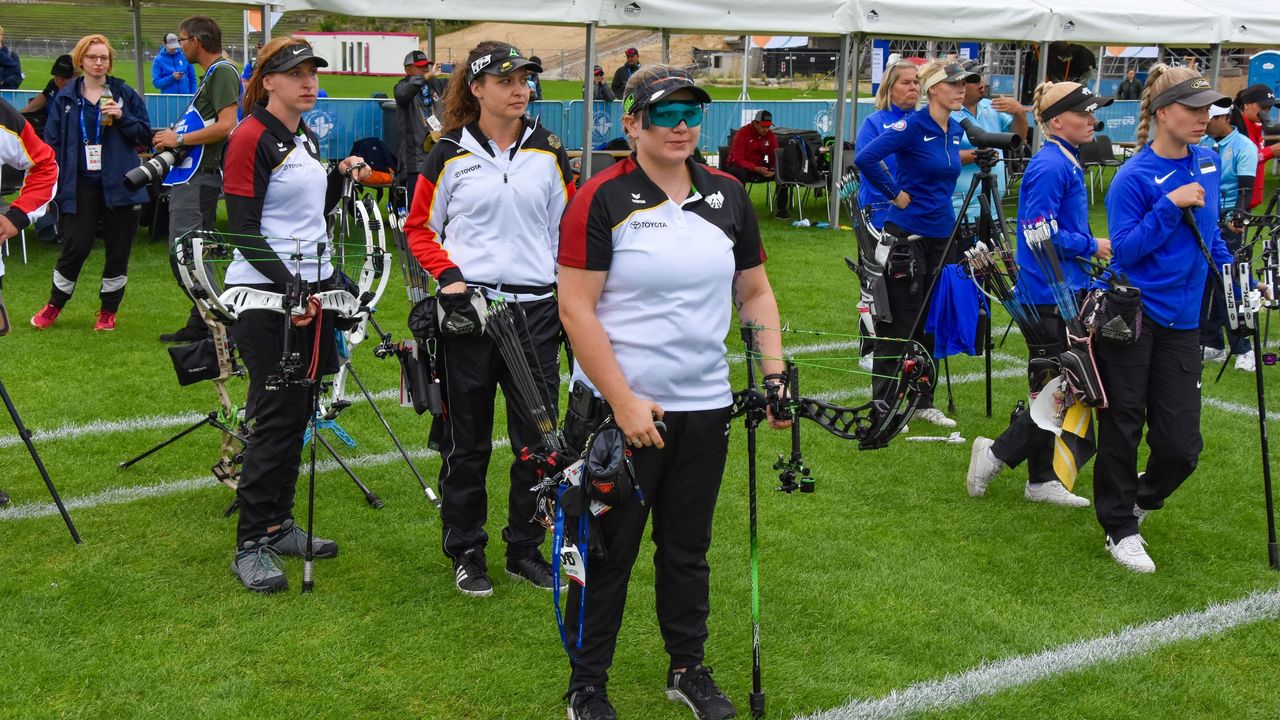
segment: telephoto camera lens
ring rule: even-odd
[[[129,190],[135,191],[152,183],[166,176],[174,165],[180,164],[185,155],[185,151],[177,149],[166,149],[125,174],[124,183]]]

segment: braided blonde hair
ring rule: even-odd
[[[1139,149],[1147,143],[1151,121],[1155,115],[1151,107],[1153,101],[1157,96],[1175,85],[1197,77],[1201,77],[1201,73],[1186,67],[1178,66],[1170,66],[1163,63],[1159,63],[1152,66],[1148,72],[1148,77],[1142,93],[1136,139]]]
[[[1047,136],[1049,130],[1041,114],[1064,97],[1080,87],[1080,83],[1065,81],[1054,82],[1049,80],[1039,85],[1035,88],[1032,105],[1035,122]]]

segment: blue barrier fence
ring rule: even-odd
[[[812,129],[823,135],[834,135],[836,102],[823,100],[761,101],[718,101],[709,105],[698,145],[704,153],[716,153],[719,146],[728,144],[732,133],[747,122],[757,110],[769,110],[777,127]],[[304,120],[320,139],[322,157],[333,158],[343,157],[358,138],[382,135],[384,112],[381,99],[345,99],[325,98],[319,100],[315,109],[305,115]],[[577,149],[583,146],[582,120],[584,105],[582,101],[544,101],[532,103],[529,112],[560,137],[567,148]],[[1098,110],[1096,116],[1107,124],[1104,133],[1116,142],[1134,142],[1139,101],[1117,101],[1112,106]],[[595,147],[622,135],[621,102],[594,102],[590,147]],[[152,126],[165,127],[176,121],[187,107],[191,96],[177,95],[146,95],[146,101]],[[0,91],[0,96],[20,108],[37,93],[33,91]],[[856,102],[857,114],[854,129],[874,109],[869,98]]]

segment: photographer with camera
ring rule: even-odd
[[[555,292],[559,220],[575,186],[562,141],[525,114],[529,101],[528,74],[543,70],[507,43],[483,42],[454,71],[444,101],[444,133],[422,166],[405,229],[412,253],[440,285],[436,301],[441,309],[439,356],[445,399],[440,451],[443,461],[439,476],[444,553],[453,561],[455,587],[468,596],[489,596],[493,591],[485,557],[487,504],[486,479],[491,453],[496,389],[501,386],[510,399],[513,376],[493,339],[484,333],[482,317],[487,299],[501,299],[515,305],[526,358],[539,388],[553,414],[558,395],[561,330]],[[541,434],[529,411],[508,400],[506,413],[512,458],[504,537],[507,574],[549,591],[560,584],[539,549],[547,533],[534,519],[536,474],[518,457],[522,448],[538,448]]]
[[[1127,344],[1103,336],[1095,342],[1097,366],[1109,405],[1098,411],[1098,445],[1094,476],[1094,500],[1097,517],[1106,534],[1105,547],[1119,564],[1137,573],[1156,571],[1138,528],[1150,512],[1162,508],[1166,500],[1194,471],[1203,445],[1200,429],[1201,353],[1199,343],[1199,314],[1205,278],[1233,260],[1219,230],[1220,167],[1216,154],[1198,145],[1208,124],[1210,105],[1229,105],[1230,99],[1214,90],[1208,80],[1188,68],[1157,64],[1150,70],[1141,100],[1137,140],[1140,151],[1119,169],[1105,198],[1113,250],[1111,269],[1141,291],[1141,318],[1136,337]],[[1138,449],[1144,424],[1148,426],[1146,441],[1150,451],[1144,474],[1137,471]],[[1191,215],[1216,267],[1211,268],[1187,214]],[[1155,139],[1147,142],[1154,123]]]
[[[71,54],[73,64],[83,75],[63,87],[53,99],[45,130],[45,139],[55,152],[60,170],[56,198],[61,217],[61,234],[64,239],[54,270],[49,302],[30,319],[36,329],[51,328],[75,290],[79,275],[101,228],[106,256],[99,295],[101,304],[95,319],[94,331],[114,331],[116,315],[125,292],[129,256],[139,220],[140,205],[148,200],[145,190],[130,190],[124,183],[125,173],[139,165],[137,147],[148,145],[152,132],[145,104],[141,96],[119,78],[110,76],[116,52],[104,35],[96,34],[79,39]]]
[[[1232,123],[1232,115],[1239,115],[1239,109],[1214,105],[1210,107],[1207,131],[1201,145],[1217,151],[1222,166],[1220,204],[1222,237],[1229,250],[1234,254],[1240,251],[1243,241],[1244,221],[1249,214],[1249,204],[1259,166],[1257,146]],[[1219,280],[1214,272],[1207,281],[1201,318],[1201,340],[1204,363],[1222,361],[1227,358],[1223,338],[1224,329],[1231,344],[1237,370],[1253,373],[1256,367],[1250,337],[1227,327],[1228,317],[1225,299],[1213,289]]]
[[[966,119],[989,133],[1012,133],[1026,141],[1028,126],[1025,108],[1013,98],[1007,97],[987,98],[987,81],[981,74],[983,67],[971,67],[972,72],[980,73],[970,77],[965,86],[965,93],[962,107],[953,113],[953,118],[960,123]],[[957,215],[961,212],[961,205],[974,175],[978,173],[977,148],[967,134],[961,140],[960,158],[963,166],[953,194],[953,208]],[[1001,160],[990,171],[996,178],[997,199],[1003,199],[1007,184],[1006,170],[1004,162],[1005,150],[999,149]],[[964,210],[965,220],[971,224],[977,221],[979,214],[979,202],[973,201]]]
[[[151,143],[158,151],[171,150],[181,156],[187,154],[194,167],[185,168],[179,177],[172,173],[166,179],[169,189],[169,231],[170,242],[195,229],[214,229],[217,201],[222,191],[221,161],[226,140],[239,119],[238,107],[242,89],[239,72],[223,52],[221,29],[215,21],[207,16],[196,15],[186,18],[180,25],[177,41],[186,60],[206,69],[190,105],[179,124],[183,132],[170,128],[157,131]],[[160,335],[161,342],[192,342],[208,337],[209,330],[193,305],[186,325],[177,331]],[[171,271],[178,277],[177,264],[171,259]]]
[[[783,371],[777,304],[764,267],[765,256],[755,213],[745,189],[731,176],[692,161],[710,97],[685,71],[658,64],[637,70],[625,85],[623,126],[635,153],[590,179],[572,203],[560,226],[561,315],[575,349],[574,396],[581,387],[599,409],[585,420],[591,432],[609,414],[629,446],[638,493],[598,517],[600,532],[591,531],[591,544],[601,537],[605,555],[588,558],[585,592],[576,582],[571,585],[564,624],[571,650],[568,717],[572,720],[613,720],[617,717],[606,693],[631,575],[651,512],[653,516],[655,591],[659,626],[669,659],[666,697],[687,704],[701,720],[732,718],[736,711],[703,664],[710,594],[707,555],[712,539],[712,521],[728,452],[732,399],[724,342],[735,306],[741,324],[758,326],[757,345],[766,374]]]
[[[885,218],[884,231],[896,238],[886,269],[887,290],[892,321],[877,323],[872,389],[874,397],[882,397],[891,389],[897,361],[901,357],[904,337],[915,340],[932,351],[934,339],[924,331],[924,322],[912,327],[928,300],[929,282],[941,266],[954,260],[943,257],[955,220],[951,197],[961,168],[959,149],[964,131],[951,114],[962,106],[966,83],[977,75],[958,64],[935,59],[920,70],[921,95],[927,99],[925,107],[892,124],[871,143],[857,148],[855,163],[865,182],[893,204]],[[955,422],[933,405],[932,386],[912,416],[943,427],[955,427]],[[896,175],[889,174],[881,163],[892,156],[897,161]]]
[[[1034,305],[1043,337],[1054,340],[1044,345],[1027,344],[1031,360],[1057,357],[1067,349],[1066,325],[1055,302],[1054,290],[1028,244],[1023,230],[1027,224],[1055,217],[1059,228],[1052,241],[1068,291],[1078,294],[1089,286],[1090,278],[1075,259],[1096,257],[1105,262],[1112,254],[1108,239],[1093,237],[1089,222],[1088,194],[1078,147],[1093,140],[1095,124],[1094,111],[1111,104],[1112,98],[1094,96],[1088,88],[1075,82],[1045,82],[1036,88],[1033,105],[1037,126],[1046,133],[1045,144],[1030,160],[1019,191],[1017,234],[1018,292]],[[1089,501],[1070,492],[1056,477],[1053,467],[1054,434],[1037,427],[1029,411],[1022,411],[996,440],[980,437],[974,439],[966,482],[969,496],[982,496],[999,470],[1027,461],[1028,479],[1023,495],[1027,500],[1071,507],[1089,507]],[[1029,363],[1027,382],[1034,397],[1052,377]]]
[[[58,168],[53,150],[39,138],[32,124],[11,105],[0,98],[0,153],[0,164],[25,172],[22,185],[17,195],[0,216],[0,247],[6,242],[42,216],[53,197],[58,177]],[[2,296],[0,292],[0,336],[8,332],[9,323]],[[3,286],[4,267],[3,254],[0,254],[0,291]],[[11,498],[0,489],[0,506],[7,504]]]
[[[347,157],[329,170],[319,159],[319,140],[300,118],[316,104],[319,67],[327,66],[305,40],[282,36],[265,44],[244,96],[245,119],[230,136],[224,159],[229,230],[236,234],[237,253],[226,272],[225,283],[287,295],[300,290],[305,297],[330,288],[336,280],[325,217],[341,196],[342,174],[365,180],[371,172],[360,157]],[[269,310],[245,310],[229,328],[249,375],[248,407],[252,426],[237,490],[239,514],[232,571],[247,589],[261,593],[287,589],[287,582],[277,556],[305,556],[307,534],[291,519],[304,433],[313,410],[312,387],[287,376],[281,369],[285,345],[298,353],[301,367],[316,366],[315,378],[338,370],[333,331],[336,313],[319,313],[309,300],[305,314],[291,316],[288,332],[282,314]],[[316,559],[337,556],[337,542],[316,537],[311,542]]]

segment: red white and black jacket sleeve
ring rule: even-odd
[[[443,246],[442,234],[447,216],[449,197],[447,188],[443,187],[442,178],[446,159],[457,151],[457,145],[452,142],[438,142],[432,149],[424,162],[415,189],[406,223],[406,236],[409,248],[422,266],[442,287],[465,279],[460,268],[450,258]]]
[[[55,193],[58,179],[58,168],[53,150],[37,136],[33,128],[12,105],[0,99],[0,163],[25,171],[23,184],[18,195],[4,214],[17,230],[21,231],[42,215]]]
[[[234,241],[242,256],[252,264],[253,268],[282,288],[290,287],[295,277],[262,235],[261,222],[267,189],[276,159],[272,153],[272,140],[266,127],[254,117],[248,117],[233,131],[226,144],[223,160],[224,186],[229,230],[235,237]]]

